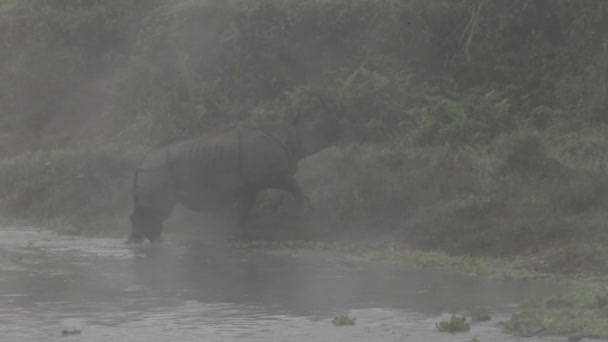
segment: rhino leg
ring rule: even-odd
[[[131,232],[130,236],[127,241],[128,244],[139,243],[143,243],[145,238],[144,232],[148,224],[146,223],[149,221],[150,213],[143,209],[137,208],[130,214],[131,228]]]
[[[161,235],[163,227],[163,223],[170,214],[171,210],[165,210],[142,208],[136,208],[130,216],[132,227],[132,231],[130,237],[127,242],[130,243],[143,243],[144,238],[148,239],[151,243],[163,241]]]
[[[292,194],[300,207],[302,207],[306,204],[310,207],[310,202],[308,198],[304,193],[301,187],[294,177],[288,176],[284,176],[286,177],[281,177],[275,180],[268,188],[286,191]]]

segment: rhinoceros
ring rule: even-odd
[[[301,206],[306,198],[301,187],[294,177],[300,160],[318,152],[333,144],[337,139],[339,127],[337,118],[325,116],[315,120],[303,121],[298,114],[294,120],[268,123],[227,131],[206,134],[196,138],[170,144],[150,151],[136,171],[133,180],[133,210],[130,216],[132,229],[128,243],[140,243],[147,239],[151,242],[160,241],[164,222],[170,215],[177,202],[195,212],[219,212],[226,213],[226,209],[235,210],[237,225],[241,227],[245,224],[259,192],[265,189],[276,189],[290,192]]]

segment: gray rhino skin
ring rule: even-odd
[[[305,199],[302,189],[294,177],[299,160],[322,150],[336,141],[339,128],[337,120],[328,116],[311,122],[303,122],[297,118],[292,122],[270,123],[232,131],[210,134],[162,147],[149,153],[135,173],[133,188],[133,210],[130,216],[132,228],[128,243],[141,243],[145,238],[152,242],[160,241],[164,222],[170,215],[175,205],[179,203],[191,210],[198,212],[205,211],[223,212],[235,206],[239,227],[244,224],[259,192],[264,189],[276,189],[290,192],[301,205]]]

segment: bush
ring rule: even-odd
[[[82,227],[100,221],[84,219],[94,216],[112,226],[116,217],[124,218],[128,206],[131,168],[143,156],[135,146],[151,146],[160,142],[188,137],[217,128],[270,119],[283,119],[301,111],[307,118],[329,112],[342,117],[347,142],[304,163],[299,175],[317,208],[309,218],[296,217],[284,195],[267,195],[256,216],[260,236],[316,238],[398,238],[416,245],[466,253],[513,254],[572,239],[588,241],[607,238],[602,225],[606,204],[606,110],[608,106],[604,6],[602,2],[498,0],[493,1],[407,0],[268,1],[263,0],[197,1],[1,1],[0,8],[0,165],[0,210],[5,214],[44,219],[66,218]],[[571,249],[554,255],[576,266],[599,263],[599,259]],[[84,147],[101,141],[102,148]]]
[[[68,223],[80,223],[79,228],[86,228],[85,222],[102,218],[120,213],[125,214],[129,206],[130,179],[132,173],[134,155],[116,148],[104,148],[100,149],[56,150],[23,154],[13,158],[0,161],[0,190],[4,195],[0,205],[1,211],[11,213],[12,217],[40,220],[49,220],[61,217],[67,219]]]
[[[466,317],[460,317],[456,315],[452,315],[450,321],[442,321],[436,324],[436,327],[439,332],[446,332],[450,333],[461,332],[465,332],[470,330],[470,324],[466,322]]]

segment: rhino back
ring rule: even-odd
[[[168,171],[175,186],[177,197],[182,204],[193,210],[211,209],[233,203],[235,200],[240,186],[238,152],[238,140],[235,134],[227,133],[222,135],[207,136],[179,143],[167,149],[167,161]]]

